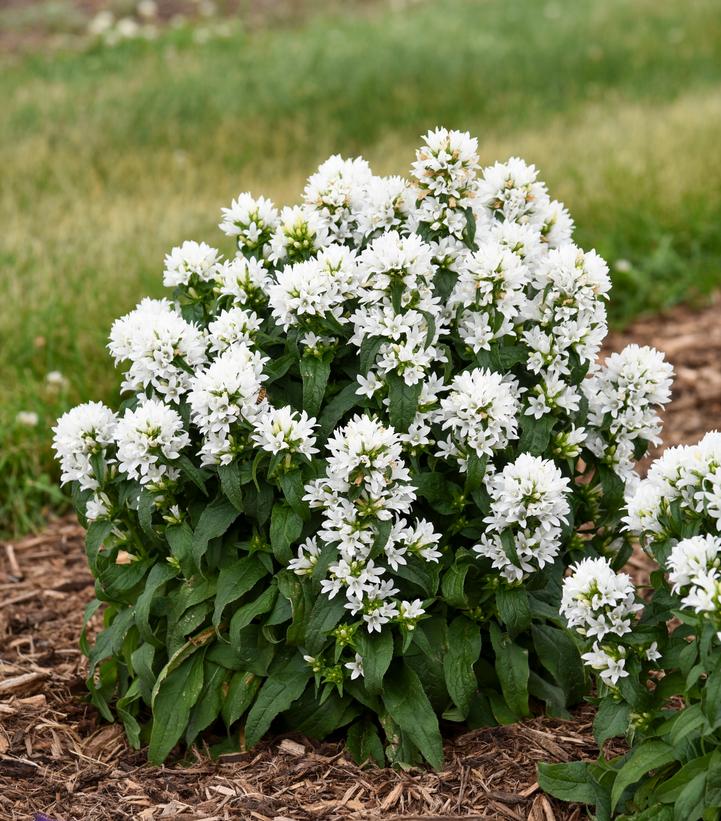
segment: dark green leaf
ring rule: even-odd
[[[530,715],[528,703],[528,682],[529,674],[528,653],[503,633],[495,623],[491,621],[490,626],[491,641],[495,655],[495,667],[505,700],[511,710],[521,718]]]
[[[231,503],[239,512],[243,512],[243,496],[241,486],[239,466],[237,462],[233,462],[228,465],[219,465],[217,470],[221,483],[222,491]]]
[[[662,741],[653,739],[644,742],[633,750],[617,774],[611,793],[611,809],[615,809],[619,800],[626,788],[635,783],[650,771],[663,766],[675,760],[677,755],[674,748]]]
[[[345,612],[345,602],[340,596],[330,599],[323,595],[319,595],[316,600],[311,611],[306,628],[305,646],[310,654],[314,655],[320,652],[326,642],[328,633],[335,628]]]
[[[225,607],[230,603],[237,600],[250,590],[268,572],[256,556],[247,556],[227,567],[221,569],[218,578],[217,588],[213,618],[213,623],[216,627],[220,622]]]
[[[464,616],[458,616],[449,624],[448,635],[448,648],[443,661],[444,675],[447,689],[456,706],[464,717],[468,714],[472,700],[477,690],[477,685],[474,666],[480,655],[481,649],[481,635],[479,626]]]
[[[278,501],[273,507],[271,518],[270,535],[272,550],[277,560],[283,564],[287,564],[292,556],[291,546],[301,535],[303,527],[303,519],[288,505]]]
[[[389,419],[393,427],[400,432],[406,432],[416,416],[422,384],[422,380],[413,385],[407,385],[403,377],[393,371],[385,375],[389,393]]]
[[[195,705],[192,710],[186,733],[186,741],[188,745],[192,744],[199,734],[213,723],[219,717],[223,700],[223,687],[230,673],[222,666],[206,661],[204,675],[203,687]]]
[[[305,355],[301,359],[299,364],[303,385],[303,407],[311,417],[317,417],[321,407],[323,398],[330,373],[331,364],[328,359]]]
[[[566,763],[556,764],[541,763],[538,767],[538,784],[545,792],[554,797],[567,802],[594,804],[596,800],[596,791],[588,771],[588,764],[578,761]]]
[[[222,536],[239,516],[238,511],[230,502],[223,498],[217,498],[206,507],[201,515],[193,536],[192,553],[195,562],[198,567],[200,562],[208,547],[210,540]]]
[[[227,692],[223,700],[222,709],[222,716],[225,723],[228,728],[243,715],[250,706],[261,685],[261,679],[252,673],[239,671],[232,676]]]
[[[191,710],[200,695],[203,685],[203,668],[204,660],[202,652],[196,652],[187,659],[164,679],[155,696],[153,706],[153,719],[148,756],[149,761],[154,764],[162,763],[186,730]]]
[[[531,622],[531,614],[527,591],[521,587],[500,587],[496,593],[496,603],[500,620],[505,626],[512,638],[529,628]]]
[[[361,629],[356,636],[356,642],[358,651],[363,658],[364,682],[367,691],[372,694],[379,694],[383,688],[383,681],[393,656],[393,639],[391,631],[387,628],[379,633],[368,633],[365,629]]]
[[[381,768],[385,762],[385,757],[381,740],[376,725],[368,718],[364,718],[350,727],[347,735],[346,744],[354,761],[358,764],[362,764],[370,760],[374,762]]]
[[[420,680],[414,671],[400,660],[385,678],[383,696],[383,701],[388,711],[403,732],[419,750],[425,759],[436,769],[441,769],[443,762],[443,747],[436,715]]]
[[[521,418],[521,436],[519,440],[518,447],[519,452],[527,452],[533,455],[541,455],[547,452],[552,430],[557,420],[551,414],[547,414],[538,419],[524,414]]]
[[[270,727],[274,718],[289,708],[294,701],[299,698],[312,674],[309,667],[300,656],[296,655],[268,677],[262,686],[248,716],[245,727],[246,745],[250,749],[263,737]]]

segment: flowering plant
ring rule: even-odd
[[[228,744],[253,746],[273,723],[320,737],[346,726],[348,746],[357,760],[442,764],[439,719],[476,725],[513,721],[530,713],[532,699],[559,715],[586,691],[583,664],[557,613],[567,564],[589,555],[623,561],[630,549],[618,514],[625,487],[635,481],[634,461],[659,434],[657,407],[668,399],[670,370],[651,349],[632,347],[600,366],[595,360],[606,331],[607,266],[594,251],[584,252],[571,242],[573,224],[563,205],[551,200],[534,167],[516,158],[481,170],[474,138],[440,128],[425,136],[408,180],[373,176],[365,160],[330,157],[307,182],[302,204],[277,210],[269,200],[242,194],[224,211],[220,228],[237,246],[228,260],[204,243],[186,242],[165,257],[164,285],[174,289],[172,300],[144,300],[111,328],[109,351],[123,368],[125,400],[117,413],[96,402],[82,405],[59,419],[54,439],[65,482],[72,482],[78,511],[88,525],[87,549],[98,595],[88,614],[104,603],[104,629],[89,652],[92,698],[108,718],[111,697],[133,743],[148,739],[150,759],[161,762],[179,740],[191,743],[212,724],[225,723]]]
[[[599,676],[600,707],[594,724],[599,745],[614,736],[625,736],[631,744],[630,753],[605,761],[542,766],[541,785],[560,798],[595,804],[598,818],[621,817],[639,819],[715,819],[721,817],[721,536],[721,433],[707,434],[697,445],[668,449],[651,467],[647,476],[628,497],[626,524],[659,566],[651,575],[651,589],[645,601],[639,600],[629,576],[615,573],[606,559],[582,560],[564,582],[562,613],[588,650],[582,657]]]

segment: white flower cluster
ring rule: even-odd
[[[606,458],[619,474],[628,479],[634,477],[634,442],[641,440],[655,444],[660,442],[661,423],[657,410],[670,400],[673,368],[656,349],[631,344],[620,353],[615,353],[608,357],[604,368],[597,371],[583,384],[589,403],[589,420],[598,432],[588,438],[588,445],[597,456]]]
[[[329,439],[326,476],[307,485],[305,498],[312,508],[323,510],[323,522],[318,534],[319,540],[337,550],[338,560],[329,565],[327,577],[321,581],[322,592],[333,599],[342,589],[346,597],[346,607],[353,616],[360,613],[369,631],[380,631],[383,625],[394,619],[411,629],[424,611],[420,600],[406,601],[396,599],[397,590],[390,570],[396,570],[414,560],[437,562],[441,555],[437,548],[440,536],[429,522],[418,518],[410,526],[402,514],[409,514],[416,498],[403,457],[401,439],[395,431],[371,417],[357,415]],[[301,576],[313,571],[321,551],[314,538],[303,545],[289,567]]]
[[[721,614],[721,538],[712,535],[689,537],[680,541],[674,546],[668,559],[668,578],[671,583],[673,593],[681,595],[683,606],[692,609],[698,614]]]
[[[624,573],[615,573],[605,558],[586,558],[571,568],[571,574],[564,581],[560,611],[570,628],[575,629],[580,635],[601,641],[608,634],[622,636],[631,631],[632,618],[643,608],[635,599],[635,587],[630,577]]]
[[[155,527],[185,514],[184,503],[205,476],[225,493],[237,467],[237,482],[255,483],[259,508],[272,506],[274,492],[296,510],[305,503],[320,513],[310,518],[289,568],[302,577],[324,566],[323,594],[344,597],[348,615],[342,627],[379,631],[390,622],[413,628],[429,603],[410,592],[445,552],[471,547],[490,576],[488,586],[515,585],[559,560],[573,537],[571,496],[581,492],[574,475],[603,458],[626,482],[635,450],[658,437],[657,407],[669,399],[670,369],[654,351],[633,347],[599,366],[594,363],[607,330],[605,303],[610,285],[607,266],[594,251],[584,252],[572,242],[573,223],[562,205],[551,199],[535,168],[516,158],[481,170],[475,138],[441,128],[428,132],[412,166],[410,179],[375,176],[365,160],[333,156],[308,179],[301,204],[278,209],[270,200],[243,192],[222,212],[220,230],[237,244],[228,260],[206,243],[184,242],[166,256],[162,281],[173,290],[173,299],[146,299],[111,327],[109,350],[124,372],[125,411],[119,416],[92,402],[61,418],[54,432],[64,482],[76,482],[88,497],[86,517],[114,516],[124,505],[132,510],[142,490],[155,494]],[[439,509],[416,476],[435,481],[434,472],[457,488],[458,530],[429,521]],[[709,465],[690,502],[720,520],[721,490]],[[259,515],[253,538],[273,541],[267,521]],[[362,659],[350,663],[351,674],[362,675]]]
[[[679,523],[700,524],[704,530],[714,534],[721,533],[721,433],[713,431],[707,434],[695,445],[669,448],[652,464],[646,477],[641,481],[627,500],[627,513],[625,521],[630,531],[639,536],[643,545],[652,552],[654,543],[673,538]],[[680,521],[674,523],[672,506],[677,507]]]
[[[615,573],[607,560],[603,558],[586,558],[571,568],[571,574],[564,579],[560,611],[568,626],[585,639],[593,640],[592,649],[581,655],[584,662],[599,674],[602,681],[609,686],[615,686],[620,678],[628,677],[626,666],[627,651],[622,642],[603,642],[610,636],[622,637],[631,632],[634,619],[643,608],[642,604],[636,600],[635,587],[630,577],[624,573]],[[646,651],[646,658],[652,660],[659,656],[653,643]]]
[[[555,559],[561,548],[562,525],[567,521],[570,508],[567,496],[570,492],[569,481],[551,461],[523,453],[499,473],[490,477],[487,485],[491,500],[491,513],[484,520],[488,527],[480,541],[473,549],[480,555],[491,559],[493,565],[510,583],[517,583],[527,575],[541,569]]]
[[[77,482],[82,490],[95,490],[98,486],[98,481],[93,464],[93,456],[100,456],[102,463],[108,446],[115,445],[116,414],[100,402],[88,402],[74,408],[62,416],[53,430],[54,434],[53,444],[61,466],[61,479],[62,483]]]
[[[132,312],[115,321],[111,329],[109,349],[117,364],[124,362],[130,363],[122,385],[122,391],[137,393],[150,389],[164,396],[168,401],[177,402],[189,388],[193,372],[206,361],[206,338],[204,333],[197,325],[187,322],[174,308],[168,300],[144,299]]]

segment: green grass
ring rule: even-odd
[[[470,130],[479,137],[482,160],[489,162],[517,153],[538,164],[554,195],[566,201],[576,221],[578,243],[632,264],[630,273],[615,272],[611,320],[620,325],[636,314],[707,293],[721,281],[721,157],[717,137],[721,123],[721,8],[716,0],[570,0],[544,3],[537,0],[447,0],[355,11],[352,15],[316,17],[302,23],[195,46],[190,32],[168,32],[159,41],[50,56],[35,53],[0,65],[0,157],[0,262],[4,287],[0,318],[0,528],[22,530],[32,527],[44,505],[57,503],[48,446],[52,418],[67,404],[92,397],[111,400],[117,383],[104,347],[111,320],[148,293],[159,294],[163,253],[184,238],[205,239],[226,248],[216,227],[220,207],[242,190],[266,193],[283,203],[297,199],[305,177],[331,152],[364,153],[378,172],[407,172],[420,133],[438,124]],[[50,396],[44,385],[45,373],[59,368],[71,382],[64,396]],[[13,419],[19,410],[35,410],[41,417],[37,429],[20,428]]]

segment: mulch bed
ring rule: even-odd
[[[84,606],[94,591],[85,561],[82,529],[71,518],[52,521],[45,532],[4,546],[0,551],[0,819],[24,821],[41,813],[54,821],[104,821],[114,819],[141,819],[284,821],[394,819],[513,819],[535,821],[569,821],[585,817],[584,809],[553,802],[539,792],[536,782],[537,761],[562,761],[598,755],[591,732],[592,709],[583,706],[570,722],[540,717],[519,725],[467,732],[446,743],[446,768],[438,774],[417,769],[405,772],[356,767],[337,743],[316,743],[300,737],[270,739],[252,751],[211,762],[202,750],[193,750],[189,760],[156,768],[146,765],[143,753],[128,749],[119,726],[106,724],[84,700],[84,660],[77,647]],[[610,350],[632,341],[664,348],[677,371],[673,401],[666,415],[665,441],[670,444],[696,441],[706,430],[718,427],[721,416],[721,303],[716,302],[700,313],[682,308],[653,319],[639,321],[624,334],[611,337]]]

